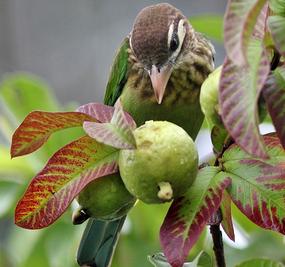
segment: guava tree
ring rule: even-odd
[[[205,227],[209,224],[213,240],[217,266],[225,266],[223,246],[220,229],[220,223],[229,237],[234,241],[234,228],[232,223],[231,206],[232,201],[243,214],[260,227],[285,235],[285,61],[285,0],[230,0],[228,5],[224,21],[224,39],[227,55],[223,65],[212,73],[202,86],[200,100],[211,134],[214,158],[197,166],[195,149],[192,143],[187,157],[180,159],[192,164],[186,175],[183,171],[189,167],[175,161],[168,149],[168,143],[173,151],[183,149],[183,145],[173,147],[172,142],[177,141],[177,136],[161,131],[161,139],[151,141],[144,139],[140,143],[136,126],[130,115],[124,112],[119,101],[114,108],[95,103],[91,103],[80,107],[74,112],[53,112],[33,111],[24,120],[13,135],[11,150],[12,157],[22,156],[33,152],[42,146],[54,132],[71,127],[82,127],[87,134],[58,150],[31,182],[24,195],[18,203],[15,214],[15,223],[24,228],[37,229],[49,226],[64,213],[74,198],[83,193],[93,182],[105,179],[111,175],[121,173],[127,190],[118,182],[115,191],[120,187],[119,200],[123,200],[119,207],[110,204],[109,214],[103,214],[102,220],[110,214],[118,216],[125,215],[136,199],[164,201],[173,201],[160,229],[160,243],[166,259],[160,254],[149,259],[158,267],[168,263],[174,267],[181,267]],[[137,155],[140,148],[138,144],[148,147],[159,142],[163,143],[159,151],[159,158],[169,156],[169,166],[161,166],[149,155],[150,161],[145,160],[145,154],[136,163],[135,167],[141,175],[129,184],[129,177],[135,173],[126,168],[129,158]],[[175,185],[186,190],[176,190],[172,182],[162,180],[154,186],[148,183],[143,176],[144,170],[163,175],[165,169],[176,178],[183,172],[181,179],[175,179]],[[259,131],[259,124],[268,114],[275,128],[275,132],[262,136]],[[238,266],[282,266],[282,264],[266,259],[254,259]],[[91,200],[93,209],[101,199],[92,200],[92,196],[82,200],[81,204],[87,208]],[[185,186],[184,178],[190,173],[191,183]],[[197,261],[201,263],[206,256],[203,253]],[[88,215],[100,217],[96,210]]]

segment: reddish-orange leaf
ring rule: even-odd
[[[33,229],[37,229],[45,227],[53,223],[68,207],[71,202],[87,184],[95,179],[115,172],[118,170],[116,162],[118,154],[118,150],[97,142],[88,136],[85,136],[67,145],[55,153],[50,159],[42,171],[33,179],[23,197],[18,203],[15,213],[15,223],[24,228]]]
[[[224,191],[222,200],[220,208],[221,208],[222,216],[222,226],[225,232],[232,241],[235,241],[235,236],[234,229],[232,221],[231,207],[231,203],[232,201],[227,191]]]
[[[56,132],[56,131],[72,127],[82,126],[84,121],[94,121],[96,120],[89,115],[77,112],[53,112],[33,111],[28,115],[14,133],[12,138],[11,153],[12,158],[15,157],[25,155],[33,152],[39,148],[45,143],[52,133]]]
[[[269,159],[261,159],[250,155],[246,153],[235,144],[228,148],[223,155],[222,164],[225,171],[233,181],[228,190],[232,200],[237,206],[251,221],[264,228],[273,230],[285,234],[285,197],[284,193],[285,187],[285,152],[277,136],[271,134],[264,137],[264,141],[267,152],[270,157]]]

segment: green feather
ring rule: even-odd
[[[125,38],[117,52],[111,70],[109,80],[107,84],[106,91],[104,99],[104,104],[106,104],[112,106],[114,105],[116,101],[120,96],[127,80],[128,62],[128,54],[127,50],[129,47],[129,38]]]

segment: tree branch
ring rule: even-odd
[[[215,255],[217,267],[226,267],[225,259],[224,254],[224,250],[222,237],[222,233],[220,230],[220,223],[216,224],[210,225],[210,231],[212,236],[213,244],[213,248]]]
[[[212,236],[213,244],[213,250],[214,250],[217,267],[226,267],[225,259],[224,254],[224,250],[222,237],[222,233],[220,230],[220,225],[222,221],[222,215],[220,207],[210,218],[208,222],[208,225],[210,225],[210,232]]]

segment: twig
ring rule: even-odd
[[[279,52],[276,50],[274,50],[274,54],[272,59],[271,62],[270,67],[271,71],[275,70],[278,66],[280,61],[281,56]]]
[[[213,248],[215,255],[217,267],[226,267],[225,259],[224,254],[224,250],[222,237],[222,233],[220,230],[220,223],[216,224],[210,225],[210,232],[212,236],[213,244]]]

